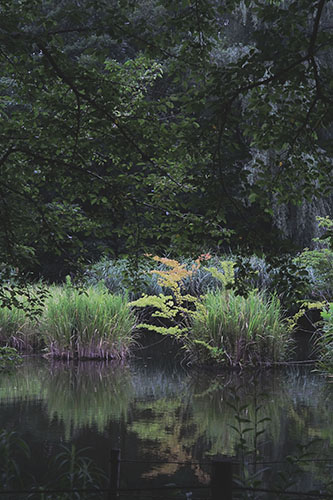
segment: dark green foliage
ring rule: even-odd
[[[272,259],[270,266],[270,274],[271,280],[269,289],[278,295],[285,306],[291,311],[297,307],[297,303],[302,301],[309,294],[309,275],[304,265],[300,262],[295,262],[292,256],[284,255],[279,257]]]
[[[15,368],[19,365],[21,364],[22,360],[21,356],[20,356],[15,348],[9,347],[0,347],[0,372],[3,371],[9,371]]]
[[[331,374],[333,370],[333,303],[329,303],[326,308],[324,306],[321,312],[322,323],[321,321],[321,331],[319,335],[316,340],[315,345],[316,351],[318,355],[318,369],[324,373]]]
[[[25,1],[2,2],[0,14],[1,77],[0,82],[0,169],[0,261],[54,280],[63,279],[68,272],[76,272],[82,264],[108,251],[112,257],[125,256],[135,257],[148,250],[159,254],[166,249],[177,254],[199,254],[204,247],[220,251],[241,246],[278,253],[282,247],[281,233],[275,224],[280,202],[297,206],[305,201],[328,196],[332,189],[330,132],[332,111],[331,33],[325,27],[333,8],[330,1],[243,2],[231,0],[222,4],[210,0],[162,1],[157,0],[109,2],[43,0]]]
[[[309,275],[309,297],[318,298],[322,300],[332,300],[333,296],[333,251],[327,248],[323,248],[314,250],[304,249],[302,253],[294,260],[305,266]]]

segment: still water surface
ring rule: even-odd
[[[33,458],[25,466],[34,476],[42,479],[47,473],[48,464],[59,450],[61,444],[74,443],[79,447],[91,447],[87,452],[101,467],[107,468],[110,448],[120,448],[123,459],[134,460],[140,463],[122,464],[122,485],[128,487],[141,485],[188,484],[208,484],[210,475],[209,460],[216,455],[236,455],[239,451],[239,435],[233,427],[237,427],[237,411],[232,407],[243,406],[242,414],[251,422],[244,423],[243,428],[253,428],[255,416],[270,419],[258,425],[257,430],[266,429],[256,440],[254,431],[245,432],[247,446],[256,448],[265,461],[279,462],[289,455],[297,455],[300,444],[307,444],[318,438],[311,447],[317,458],[333,457],[333,388],[329,381],[307,369],[298,367],[269,370],[259,374],[244,374],[228,373],[215,375],[182,368],[178,363],[169,363],[160,359],[134,359],[126,366],[89,362],[74,364],[51,362],[38,358],[28,358],[16,373],[0,375],[0,428],[17,431],[30,445]],[[329,481],[331,468],[305,462],[301,467],[305,473],[295,486],[305,490]],[[284,465],[273,464],[265,474],[269,478]],[[205,463],[201,466],[180,464],[188,461]],[[169,464],[147,463],[155,460],[174,462]]]

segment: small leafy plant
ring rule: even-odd
[[[57,488],[61,488],[70,490],[79,489],[96,489],[101,488],[101,483],[107,479],[103,471],[97,467],[95,463],[85,454],[89,448],[78,449],[73,443],[71,446],[62,446],[62,449],[59,454],[55,457],[53,469],[58,472],[57,483]],[[75,498],[80,499],[90,496],[82,494],[82,492],[76,492],[74,493],[62,493],[61,498],[62,500]]]
[[[22,476],[20,468],[18,464],[18,457],[21,456],[26,458],[30,458],[30,449],[26,442],[13,431],[9,431],[5,429],[1,429],[0,432],[0,488],[4,490],[22,485]]]
[[[239,472],[235,478],[235,483],[238,487],[243,488],[255,489],[262,486],[262,474],[270,468],[260,465],[263,460],[263,441],[262,439],[267,430],[267,423],[270,422],[270,418],[264,415],[265,401],[267,395],[263,393],[258,394],[255,387],[255,396],[254,407],[251,412],[248,404],[242,404],[240,394],[241,387],[237,387],[231,391],[231,397],[228,404],[234,412],[235,423],[229,426],[237,435],[237,453],[236,458],[239,462]],[[243,493],[242,498],[256,498],[251,491]]]
[[[185,279],[190,277],[197,271],[200,266],[200,262],[199,258],[192,266],[191,269],[187,269],[185,264],[181,264],[176,260],[162,257],[154,256],[152,260],[164,264],[166,270],[153,270],[149,273],[156,275],[159,286],[168,292],[168,295],[161,293],[155,296],[144,294],[140,298],[135,301],[130,302],[130,306],[144,308],[149,307],[153,308],[152,317],[157,318],[163,322],[169,322],[168,327],[162,324],[158,325],[147,323],[140,323],[137,328],[144,328],[165,335],[169,335],[174,336],[177,340],[182,339],[189,333],[190,325],[189,319],[195,314],[195,310],[199,303],[199,299],[192,295],[183,293],[184,286],[183,285]]]
[[[319,370],[327,374],[333,374],[333,303],[329,303],[321,312],[322,321],[321,332],[316,342],[316,347],[318,351],[318,361],[317,363]]]
[[[0,372],[3,371],[9,371],[16,368],[16,367],[22,363],[22,358],[19,354],[15,348],[4,346],[5,347],[0,347]]]

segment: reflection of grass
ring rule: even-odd
[[[43,399],[47,407],[50,420],[55,416],[64,423],[66,439],[69,438],[71,430],[75,430],[84,426],[95,426],[101,433],[110,419],[119,420],[124,417],[126,419],[129,404],[133,397],[133,387],[129,371],[124,367],[111,365],[107,363],[93,362],[84,362],[75,366],[58,362],[50,365],[46,363],[26,363],[13,374],[4,374],[0,381],[0,402],[21,399],[26,400]]]
[[[25,362],[13,372],[1,374],[0,383],[0,403],[19,399],[23,400],[44,399],[47,395],[47,390],[45,384],[48,374],[47,363],[29,363]]]
[[[292,446],[301,441],[306,442],[315,436],[325,438],[325,448],[330,451],[333,443],[332,406],[329,402],[330,393],[325,393],[325,380],[310,373],[306,375],[295,372],[266,372],[252,381],[249,375],[227,374],[213,378],[202,373],[190,375],[179,371],[167,370],[160,366],[144,367],[137,365],[131,369],[98,362],[82,362],[75,365],[60,362],[49,364],[42,360],[26,363],[12,374],[3,374],[0,380],[0,403],[17,399],[28,400],[42,400],[51,420],[55,416],[64,423],[66,439],[77,429],[92,426],[100,432],[104,431],[111,420],[125,420],[128,435],[132,435],[135,450],[139,439],[140,456],[164,460],[185,461],[202,460],[203,455],[210,457],[216,454],[236,455],[238,436],[229,425],[235,425],[235,412],[227,403],[233,396],[234,388],[239,386],[240,405],[246,405],[245,412],[250,421],[254,421],[255,408],[262,402],[260,416],[270,417],[270,422],[265,423],[266,432],[258,442],[259,449],[264,450],[265,458],[280,459],[292,451]],[[158,465],[144,477],[154,477],[160,474],[170,474],[178,471],[178,465]],[[247,433],[246,438],[248,446],[254,446],[253,433]],[[194,473],[204,479],[204,469],[197,468]],[[260,393],[269,393],[269,398],[261,400]],[[318,407],[321,411],[318,423]],[[129,407],[131,418],[127,418]]]
[[[236,376],[228,376],[217,383],[213,391],[203,388],[194,394],[192,405],[194,419],[200,434],[205,434],[211,445],[207,455],[223,454],[233,456],[237,454],[237,448],[239,444],[239,435],[231,426],[237,426],[236,416],[238,412],[228,404],[230,403],[244,409],[239,411],[239,415],[250,420],[242,426],[253,430],[244,434],[245,444],[250,450],[255,446],[262,447],[269,437],[274,443],[278,442],[280,430],[280,406],[279,399],[267,400],[262,393],[262,386],[255,386],[249,379],[245,381]],[[257,430],[266,429],[256,444],[254,429],[256,412],[258,419],[267,417],[271,420],[266,422]],[[261,405],[259,412],[254,410]],[[235,400],[236,396],[240,401]]]
[[[50,416],[56,416],[64,422],[66,431],[66,437],[69,437],[70,429],[76,429],[86,426],[95,426],[102,433],[110,419],[119,420],[126,417],[129,404],[133,397],[133,389],[129,372],[124,368],[111,366],[107,364],[103,365],[92,362],[85,362],[74,367],[61,364],[55,364],[51,366],[51,375],[47,383],[48,390],[47,407]]]

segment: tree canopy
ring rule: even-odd
[[[333,2],[328,0],[250,0],[218,2],[214,0],[3,0],[0,9],[0,120],[0,262],[55,278],[83,261],[107,252],[114,256],[144,252],[148,250],[184,253],[205,249],[247,247],[263,250],[281,248],[285,235],[277,219],[282,206],[292,214],[306,203],[315,205],[325,199],[329,210],[332,185],[333,45],[331,17]]]

